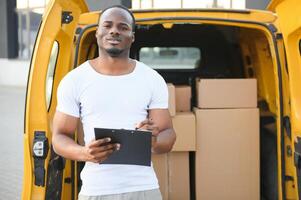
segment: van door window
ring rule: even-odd
[[[144,47],[140,49],[139,56],[140,60],[154,69],[193,69],[197,68],[200,61],[201,56],[200,49],[195,47]]]
[[[47,110],[49,110],[52,94],[53,83],[54,77],[55,68],[58,55],[58,47],[59,49],[58,43],[59,42],[55,41],[52,48],[50,57],[47,71],[46,82],[46,102]]]

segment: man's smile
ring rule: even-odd
[[[113,39],[107,39],[106,41],[109,43],[113,45],[117,45],[121,43],[121,39],[111,38]]]

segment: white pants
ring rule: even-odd
[[[95,196],[91,196],[79,195],[78,200],[162,200],[162,197],[159,189],[153,189],[155,190],[150,190],[133,192],[118,194],[109,195]]]

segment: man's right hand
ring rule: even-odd
[[[84,161],[92,162],[96,163],[100,163],[107,159],[113,152],[119,150],[120,148],[120,144],[116,143],[115,144],[109,143],[112,140],[109,138],[103,138],[105,139],[100,139],[96,140],[94,139],[89,143],[85,146],[83,148]]]

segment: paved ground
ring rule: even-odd
[[[21,199],[23,168],[23,125],[25,98],[25,88],[8,87],[0,86],[0,137],[1,135],[0,144],[0,199],[7,200],[17,200]]]

